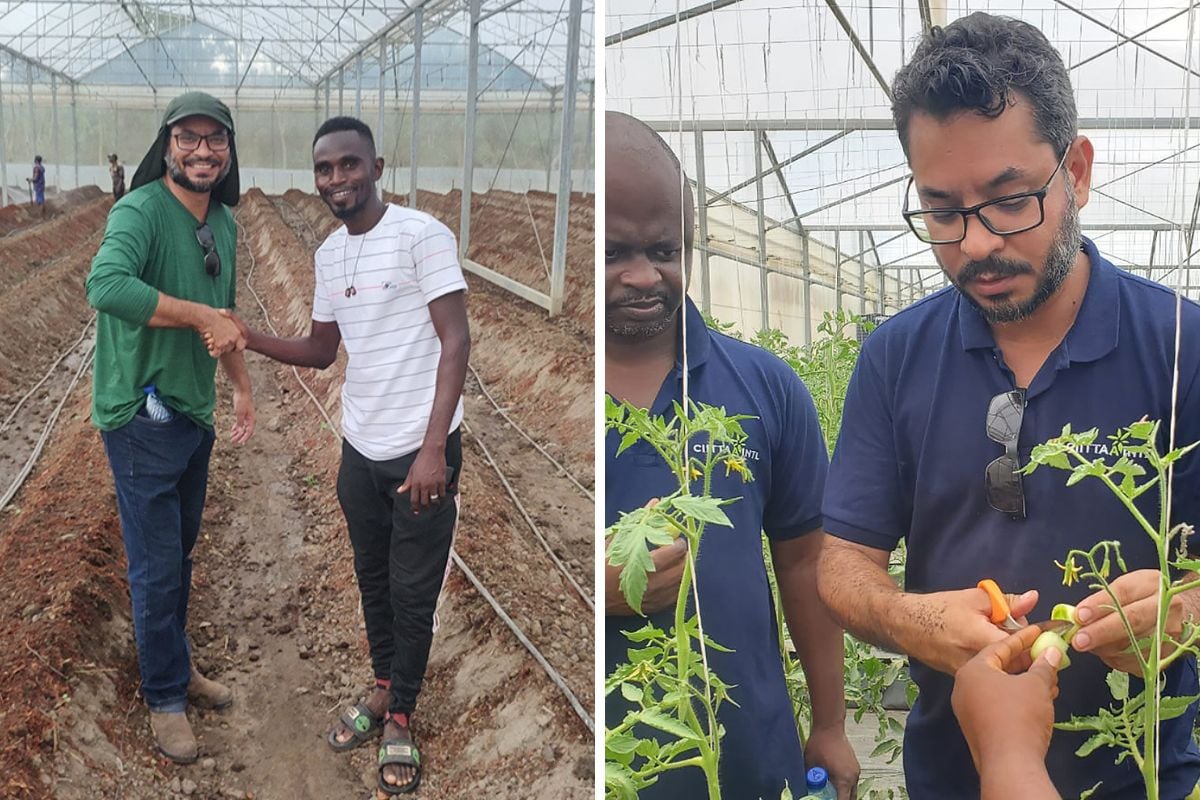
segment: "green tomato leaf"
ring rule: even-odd
[[[1078,483],[1091,474],[1090,470],[1086,466],[1082,465],[1074,468],[1071,474],[1066,481],[1066,486],[1069,487],[1073,486]]]
[[[1181,559],[1175,561],[1174,564],[1180,571],[1193,571],[1200,572],[1200,559]]]
[[[610,754],[628,755],[634,753],[638,744],[639,740],[628,732],[614,733],[606,731],[605,738],[606,759],[611,758]]]
[[[667,733],[684,742],[695,742],[700,740],[694,731],[676,719],[654,709],[647,709],[633,714],[637,720],[649,726]]]
[[[1133,423],[1128,428],[1130,438],[1136,439],[1145,442],[1150,441],[1154,436],[1158,423],[1155,421],[1146,420]]]
[[[633,684],[626,682],[621,684],[621,692],[624,699],[631,703],[639,704],[643,697],[643,691]],[[606,739],[606,747],[609,745]]]
[[[661,746],[657,740],[651,737],[646,739],[639,740],[634,753],[648,759],[657,759],[661,751]]]
[[[1111,670],[1105,678],[1113,698],[1120,701],[1128,698],[1129,694],[1129,675],[1123,671]]]
[[[649,551],[646,547],[644,536],[638,535],[635,529],[625,528],[616,532],[608,553],[608,560],[612,565],[622,567],[619,579],[619,587],[628,604],[636,613],[641,614],[641,604],[648,581],[647,574],[655,569]]]
[[[641,433],[635,430],[636,431],[630,431],[624,434],[615,455],[619,456],[631,446],[641,439]]]
[[[1101,732],[1094,735],[1088,739],[1075,751],[1075,755],[1080,758],[1085,757],[1101,747],[1110,744],[1109,736],[1105,732]]]
[[[1062,722],[1057,722],[1054,726],[1056,729],[1068,731],[1091,731],[1103,728],[1104,724],[1099,716],[1073,716],[1070,720]]]
[[[672,500],[672,505],[689,517],[706,523],[732,527],[732,524],[728,517],[720,507],[722,503],[720,498],[704,496],[681,496]]]
[[[631,770],[623,765],[606,762],[605,767],[605,785],[606,795],[611,791],[618,800],[638,800],[638,795]]]
[[[1160,720],[1167,720],[1175,718],[1183,714],[1200,696],[1200,695],[1193,695],[1191,696],[1162,697],[1160,701]]]
[[[651,623],[648,623],[642,627],[636,630],[623,632],[623,636],[633,642],[638,642],[660,640],[664,639],[666,636],[665,632]]]

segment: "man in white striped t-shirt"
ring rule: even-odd
[[[452,232],[429,214],[382,202],[374,189],[383,169],[370,128],[353,117],[332,117],[318,129],[313,148],[316,189],[334,215],[346,223],[328,237],[315,254],[316,279],[310,335],[284,339],[245,329],[247,348],[288,364],[324,368],[333,363],[340,342],[345,342],[348,358],[342,396],[344,441],[337,493],[348,524],[376,683],[366,700],[346,710],[327,740],[335,750],[350,750],[383,731],[378,788],[388,795],[414,790],[421,779],[421,761],[409,726],[428,660],[437,597],[442,586],[458,512],[456,490],[461,460],[462,393],[470,343],[464,296],[466,288]]]

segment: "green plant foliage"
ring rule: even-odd
[[[606,679],[605,696],[617,690],[634,708],[620,722],[605,731],[605,795],[608,800],[635,798],[640,790],[654,783],[665,770],[694,767],[704,771],[710,799],[721,797],[717,774],[722,730],[717,721],[717,710],[730,699],[730,687],[708,668],[706,650],[726,650],[703,634],[699,617],[686,611],[694,580],[694,557],[708,526],[729,527],[731,523],[722,507],[738,500],[711,496],[712,475],[718,467],[747,481],[753,477],[739,453],[746,437],[740,423],[751,417],[728,414],[721,408],[694,403],[689,406],[690,415],[677,403],[669,419],[609,398],[606,404],[606,430],[621,434],[618,456],[639,439],[648,442],[670,468],[678,483],[678,490],[654,504],[626,512],[606,532],[606,562],[621,567],[620,590],[631,608],[641,613],[643,595],[653,566],[648,549],[685,537],[689,550],[675,604],[674,624],[667,632],[652,624],[625,635],[631,642],[626,659]],[[726,447],[709,447],[702,458],[688,454],[687,442],[697,439]]]
[[[846,393],[861,347],[857,331],[869,332],[876,326],[870,321],[846,311],[826,312],[818,328],[818,337],[808,346],[793,346],[784,333],[776,329],[758,331],[750,341],[784,360],[802,379],[813,398],[828,449],[832,453],[840,428]],[[903,724],[883,707],[883,694],[893,682],[902,686],[909,706],[916,700],[917,688],[908,675],[905,657],[884,653],[846,634],[845,643],[844,676],[846,696],[856,723],[870,715],[877,723],[873,757],[886,756],[888,763],[894,763],[902,751]],[[803,740],[812,720],[810,697],[803,669],[791,650],[771,562],[769,545],[764,536],[763,551],[775,606],[785,675],[795,717]],[[902,544],[891,556],[888,573],[902,586],[906,550]],[[719,332],[735,336],[732,323],[723,323],[705,314],[706,324]],[[887,795],[864,782],[859,795],[865,798],[894,797],[891,789]]]
[[[1112,454],[1117,458],[1111,463],[1104,457],[1089,459],[1082,454],[1100,436],[1097,428],[1075,434],[1067,424],[1059,436],[1034,448],[1026,474],[1045,466],[1069,472],[1067,487],[1088,479],[1098,479],[1108,487],[1156,545],[1163,598],[1155,636],[1138,638],[1108,579],[1114,566],[1127,573],[1118,541],[1101,541],[1088,550],[1072,549],[1061,564],[1065,583],[1083,582],[1094,591],[1105,591],[1124,626],[1133,652],[1137,655],[1144,687],[1155,687],[1160,673],[1180,658],[1199,653],[1200,628],[1186,620],[1178,637],[1167,634],[1167,615],[1174,597],[1200,586],[1195,572],[1200,563],[1187,554],[1186,541],[1192,530],[1188,524],[1170,525],[1169,513],[1160,493],[1158,519],[1148,518],[1133,502],[1152,488],[1166,486],[1168,467],[1196,447],[1195,443],[1162,454],[1157,447],[1160,423],[1142,419],[1108,437]],[[1082,758],[1102,747],[1115,748],[1117,764],[1131,758],[1141,772],[1149,800],[1159,800],[1159,788],[1155,753],[1159,722],[1179,716],[1200,696],[1160,697],[1157,692],[1144,690],[1130,697],[1128,674],[1112,671],[1106,679],[1114,704],[1092,716],[1077,716],[1055,726],[1061,729],[1093,733],[1075,753]],[[1137,457],[1149,466],[1144,468],[1130,457]],[[1173,570],[1184,577],[1172,581]],[[1162,650],[1152,646],[1156,639],[1162,643]]]

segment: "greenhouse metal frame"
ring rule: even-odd
[[[830,212],[901,189],[909,173],[892,169],[875,181],[817,204],[805,204],[789,183],[789,169],[804,166],[850,135],[876,132],[894,139],[894,123],[881,102],[864,113],[832,114],[714,114],[698,113],[684,86],[688,71],[714,53],[723,82],[730,70],[729,43],[716,34],[716,28],[745,30],[751,23],[730,16],[743,7],[760,14],[804,11],[835,20],[826,30],[852,49],[862,92],[867,84],[891,105],[890,84],[872,53],[877,38],[875,19],[882,9],[900,12],[902,60],[909,54],[916,31],[903,32],[904,13],[918,11],[922,30],[948,22],[946,3],[926,0],[891,3],[809,0],[803,4],[717,0],[654,16],[618,0],[610,8],[605,41],[609,73],[648,34],[658,38],[641,49],[657,51],[671,95],[623,98],[619,74],[609,92],[609,107],[639,115],[680,153],[697,198],[695,262],[699,276],[691,288],[705,313],[713,311],[712,258],[750,267],[757,273],[757,297],[745,298],[745,319],[760,328],[782,327],[773,312],[774,275],[800,281],[803,341],[810,342],[821,317],[813,312],[813,287],[825,288],[834,295],[833,305],[863,314],[890,314],[946,283],[927,246],[918,249],[894,202],[884,222],[876,212],[869,221],[829,219]],[[1198,24],[1200,2],[1193,0],[1170,7],[1153,3],[1144,10],[1153,19],[1128,33],[1077,3],[1047,0],[1053,11],[1086,21],[1088,32],[1079,37],[1099,49],[1067,63],[1073,76],[1083,65],[1130,51],[1183,77],[1185,113],[1168,115],[1085,116],[1081,104],[1080,133],[1164,132],[1183,137],[1184,145],[1107,182],[1095,181],[1092,191],[1108,201],[1143,213],[1128,221],[1081,221],[1086,236],[1137,235],[1143,241],[1135,257],[1113,258],[1123,267],[1175,285],[1188,296],[1200,298],[1200,277],[1190,268],[1200,251],[1195,235],[1200,211],[1200,180],[1189,180],[1185,165],[1186,202],[1178,215],[1157,213],[1144,205],[1104,193],[1104,187],[1152,166],[1164,164],[1200,147],[1200,102],[1190,101],[1200,87],[1200,52],[1183,52],[1182,59],[1149,37],[1169,25]],[[713,235],[710,229],[715,210],[738,215],[745,237]],[[713,152],[724,146],[730,162],[728,180],[708,174]],[[763,47],[763,80],[769,84],[774,75],[765,64],[774,42],[768,20],[766,44],[755,40],[744,48]],[[637,113],[654,101],[671,108],[672,114]],[[723,12],[710,41],[700,27]],[[779,145],[778,136],[804,133],[806,140]],[[1095,31],[1116,39],[1102,46],[1089,39]],[[728,140],[737,135],[740,151],[730,157]],[[990,4],[959,2],[960,13]],[[777,189],[775,214],[767,207],[768,193]],[[1020,16],[1026,4],[995,11]],[[782,244],[770,237],[788,233],[795,241]],[[722,108],[743,98],[721,99]],[[820,35],[804,32],[819,46]],[[629,71],[645,70],[645,61]]]
[[[115,0],[23,0],[0,5],[0,200],[7,205],[14,197],[9,182],[12,141],[48,154],[48,180],[60,188],[91,182],[79,169],[89,161],[80,148],[81,107],[112,107],[112,140],[120,140],[121,116],[137,108],[158,117],[170,96],[189,89],[204,89],[227,101],[234,110],[285,110],[313,129],[333,113],[352,113],[372,125],[379,146],[408,127],[406,165],[409,201],[415,207],[423,164],[421,143],[432,136],[422,115],[432,105],[462,125],[461,171],[453,186],[479,188],[478,126],[480,106],[496,109],[500,123],[517,116],[488,188],[494,188],[524,115],[534,110],[550,118],[550,130],[543,138],[557,143],[545,153],[545,189],[557,194],[549,293],[524,285],[465,257],[471,243],[471,191],[463,191],[459,244],[464,267],[556,315],[563,309],[570,189],[590,191],[594,85],[592,74],[592,7],[583,0],[366,0],[362,2],[255,0]],[[27,122],[6,114],[6,102],[28,105]],[[278,154],[272,133],[271,164],[291,161],[285,142]],[[441,50],[443,60],[430,66],[428,47]],[[48,108],[49,131],[39,129],[38,116]],[[139,125],[139,134],[147,138],[154,133],[148,122]],[[393,191],[400,169],[391,165]]]

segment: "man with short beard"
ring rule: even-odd
[[[236,231],[229,207],[237,204],[239,187],[233,123],[227,106],[207,94],[192,91],[169,103],[158,135],[132,180],[132,190],[114,205],[87,281],[87,300],[98,311],[93,386],[92,421],[100,430],[113,475],[128,566],[128,576],[143,695],[158,749],[178,764],[195,761],[199,749],[185,712],[189,703],[222,709],[234,701],[229,689],[202,676],[192,665],[186,628],[193,550],[198,538],[207,485],[209,459],[214,440],[215,370],[218,359],[233,385],[234,424],[231,439],[240,445],[250,438],[256,423],[248,376],[241,351],[245,343],[235,324],[217,310],[234,308]]]
[[[611,111],[606,115],[605,344],[605,390],[612,398],[669,418],[682,400],[683,376],[688,373],[688,399],[749,416],[741,423],[747,438],[741,454],[749,482],[727,469],[713,472],[711,494],[731,501],[724,507],[733,527],[709,527],[696,554],[696,583],[706,636],[722,647],[706,651],[712,670],[731,689],[717,716],[724,729],[718,777],[726,800],[778,798],[787,785],[796,797],[804,789],[806,766],[826,768],[841,800],[853,799],[860,766],[845,734],[841,631],[817,596],[816,565],[822,542],[820,502],[828,458],[813,401],[798,375],[772,353],[708,329],[695,305],[686,296],[685,268],[690,268],[693,237],[691,192],[668,145],[641,121]],[[627,635],[650,622],[669,629],[687,549],[683,537],[650,553],[656,569],[650,575],[639,614],[628,606],[619,588],[620,568],[606,564],[606,674],[612,673],[632,645]],[[606,437],[605,523],[679,489],[679,481],[649,442],[639,440],[627,448],[619,433],[611,430]],[[773,569],[792,641],[804,669],[811,694],[813,717],[807,741],[800,741],[780,655],[779,635],[763,551],[763,532],[768,537]],[[695,767],[659,773],[656,782],[640,791],[641,800],[690,800],[708,795],[703,774]],[[618,691],[605,700],[608,724],[617,725],[631,708]]]
[[[425,672],[435,627],[437,599],[443,585],[458,517],[457,487],[462,463],[462,394],[470,346],[464,281],[453,233],[428,213],[383,202],[375,189],[384,167],[369,126],[354,117],[333,117],[322,124],[313,138],[315,187],[333,215],[345,223],[327,237],[315,254],[315,284],[310,335],[282,339],[248,328],[237,317],[249,349],[285,363],[324,369],[332,364],[343,341],[348,355],[341,398],[343,442],[337,489],[353,552],[375,683],[366,699],[345,709],[325,740],[334,751],[348,751],[382,734],[376,788],[386,796],[416,791],[422,777],[423,762],[411,727]]]
[[[1072,588],[1055,562],[1074,548],[1087,550],[1101,539],[1119,539],[1129,571],[1111,581],[1139,638],[1153,630],[1159,573],[1155,546],[1100,480],[1065,487],[1066,474],[1049,468],[1024,476],[1033,446],[1059,435],[1064,426],[1101,432],[1095,452],[1114,464],[1118,446],[1104,437],[1144,417],[1164,421],[1157,446],[1165,453],[1173,413],[1176,443],[1200,440],[1200,306],[1182,301],[1178,406],[1172,404],[1177,300],[1170,289],[1115,268],[1081,232],[1077,213],[1088,201],[1094,146],[1078,132],[1074,98],[1065,65],[1042,33],[1025,22],[976,13],[927,33],[894,81],[893,117],[913,175],[902,213],[920,241],[927,243],[952,285],[919,301],[882,324],[865,342],[849,388],[823,505],[828,542],[821,564],[821,593],[848,631],[880,647],[907,654],[920,694],[906,725],[904,756],[907,791],[914,800],[979,797],[979,779],[950,704],[954,673],[979,651],[1007,634],[990,620],[990,601],[977,582],[989,577],[1011,592],[1011,617],[1047,617],[1056,602],[1078,604],[1075,649],[1082,652],[1060,682],[1057,719],[1094,714],[1112,700],[1104,678],[1110,667],[1141,675],[1121,620],[1106,594]],[[1075,755],[1088,734],[1057,731],[1046,756],[1049,773],[1063,796],[1074,798],[1100,781],[1095,798],[1146,797],[1137,766],[1102,747],[1083,759]],[[1196,706],[1161,724],[1161,796],[1184,798],[1200,778],[1200,753],[1191,739]],[[1200,522],[1199,457],[1192,454],[1174,470],[1173,521]],[[1197,694],[1196,662],[1188,655],[1164,672],[1164,697]],[[1197,619],[1200,595],[1194,590],[1173,600],[1167,633],[1178,638],[1184,618]],[[903,539],[908,547],[903,591],[887,576],[889,554]],[[1159,511],[1157,486],[1137,503],[1153,520]]]

